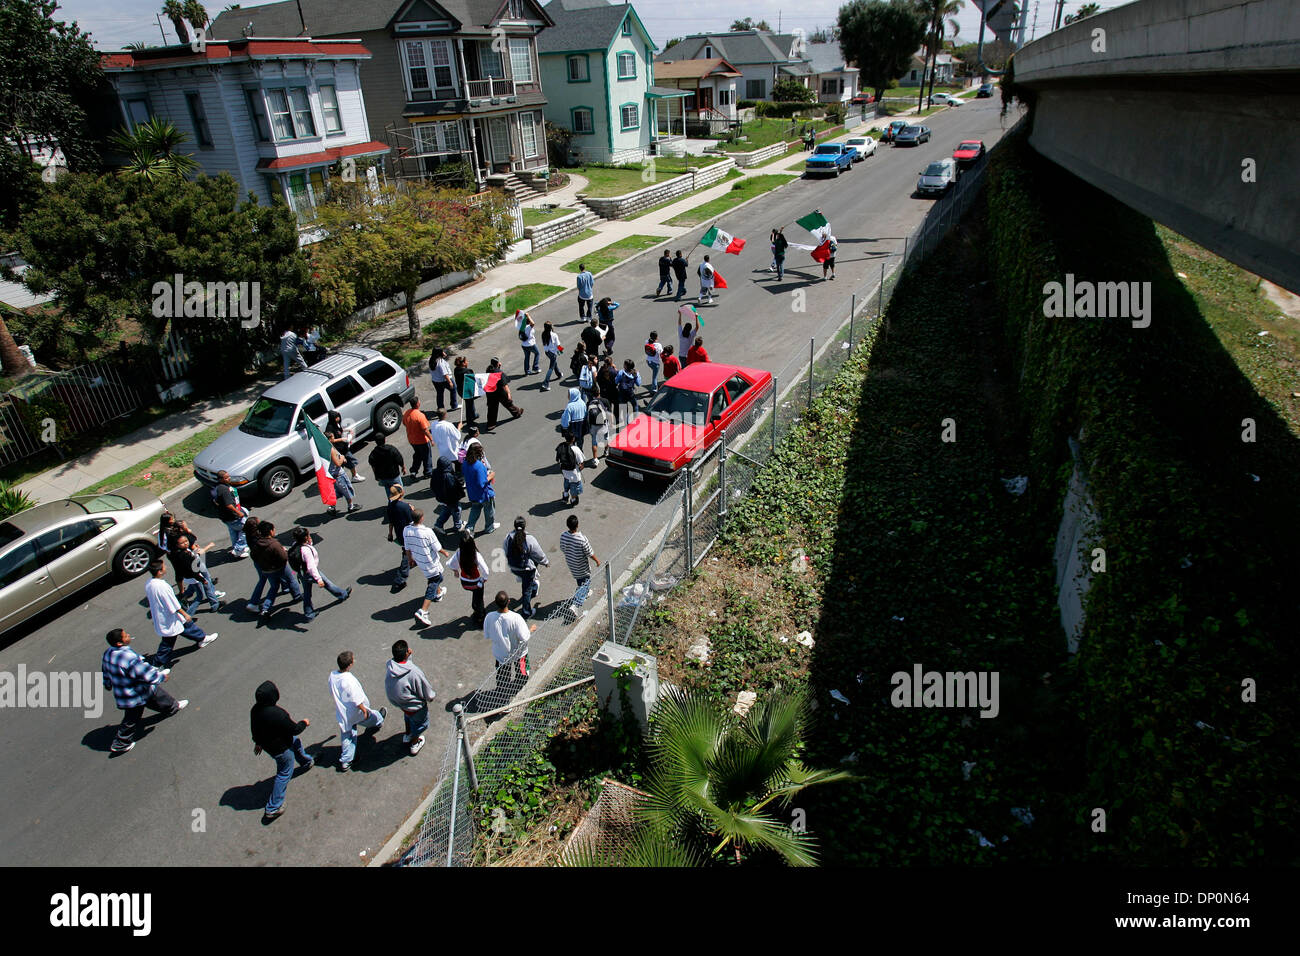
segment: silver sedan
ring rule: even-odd
[[[36,506],[0,521],[0,634],[12,628],[106,575],[115,574],[123,579],[142,574],[158,552],[156,537],[164,505],[160,498],[146,490],[128,486],[112,492],[74,497]]]

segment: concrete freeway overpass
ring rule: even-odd
[[[1014,57],[1014,82],[1031,90],[1035,103],[1030,143],[1043,155],[1138,210],[1243,267],[1293,291],[1300,291],[1300,18],[1300,3],[1295,0],[1143,0],[1076,22],[1023,47]]]

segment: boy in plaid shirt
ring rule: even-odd
[[[117,628],[105,635],[109,647],[104,653],[101,665],[105,688],[112,690],[116,704],[124,713],[124,719],[110,748],[110,755],[119,755],[127,752],[135,746],[134,736],[136,728],[146,708],[171,716],[188,706],[189,700],[176,701],[161,685],[169,678],[170,669],[157,669],[130,647],[132,636],[123,629]]]

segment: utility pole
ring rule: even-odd
[[[166,46],[167,44],[167,40],[165,32],[161,23],[160,15],[157,12],[155,15],[160,30],[160,34],[162,38],[163,45]]]
[[[1055,30],[1060,28],[1062,24],[1063,9],[1065,0],[1057,0],[1052,29]]]
[[[1036,36],[1036,31],[1039,7],[1039,0],[1035,0],[1033,10],[1033,17],[1030,40],[1032,42]]]

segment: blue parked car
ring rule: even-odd
[[[805,171],[808,176],[832,173],[837,176],[843,171],[851,168],[857,154],[856,148],[840,143],[824,143],[816,147],[815,151],[806,161]]]

